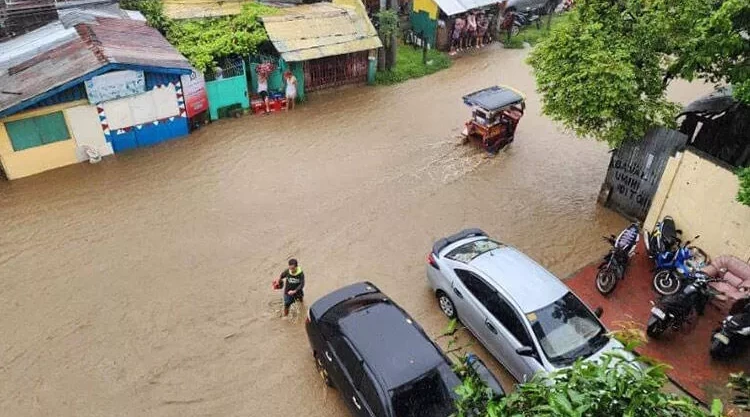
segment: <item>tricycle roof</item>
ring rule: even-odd
[[[472,93],[463,97],[463,100],[466,105],[479,107],[491,111],[495,111],[511,105],[524,102],[525,98],[522,93],[510,87],[504,86],[493,86]]]

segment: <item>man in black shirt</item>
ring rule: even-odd
[[[303,291],[305,280],[304,274],[296,259],[290,259],[288,262],[289,269],[283,271],[278,279],[275,283],[275,286],[279,286],[283,288],[283,301],[284,305],[283,312],[283,316],[288,316],[289,307],[296,301],[303,301],[304,294]],[[283,285],[280,281],[284,281]]]

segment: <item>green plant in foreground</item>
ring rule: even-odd
[[[538,375],[528,382],[519,385],[517,390],[502,399],[489,401],[483,409],[477,409],[475,396],[469,395],[483,389],[481,382],[468,378],[456,391],[460,398],[456,405],[458,417],[534,416],[547,417],[569,416],[574,417],[648,416],[661,417],[692,417],[721,416],[723,411],[720,401],[715,402],[709,414],[690,400],[663,392],[662,388],[667,380],[663,366],[644,367],[636,362],[614,353],[606,355],[599,363],[578,361],[570,367],[545,375]]]

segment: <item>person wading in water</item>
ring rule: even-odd
[[[274,289],[283,289],[283,317],[288,316],[289,308],[295,301],[303,302],[304,295],[303,290],[305,282],[305,276],[296,259],[290,259],[288,262],[288,269],[283,271],[278,279],[274,280],[273,285]]]

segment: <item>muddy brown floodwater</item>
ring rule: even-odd
[[[222,121],[181,140],[109,158],[96,165],[83,164],[0,185],[0,405],[2,416],[346,416],[348,411],[335,391],[326,390],[314,370],[302,321],[282,322],[277,318],[278,296],[269,285],[291,255],[299,258],[308,278],[306,292],[308,303],[341,285],[370,279],[411,313],[435,337],[446,324],[424,279],[425,254],[435,239],[467,226],[479,226],[496,237],[519,247],[562,278],[597,257],[606,249],[599,236],[619,230],[626,221],[594,203],[610,157],[604,144],[573,138],[540,114],[540,105],[528,67],[522,63],[526,53],[494,47],[458,60],[450,70],[394,87],[345,89],[316,95],[307,104],[290,113]],[[458,145],[457,135],[469,112],[459,99],[464,93],[497,83],[508,83],[528,94],[527,114],[521,121],[514,144],[496,158],[489,158],[474,148]],[[708,88],[680,83],[674,89],[680,101],[688,101]],[[480,346],[473,346],[510,389],[513,381]]]

